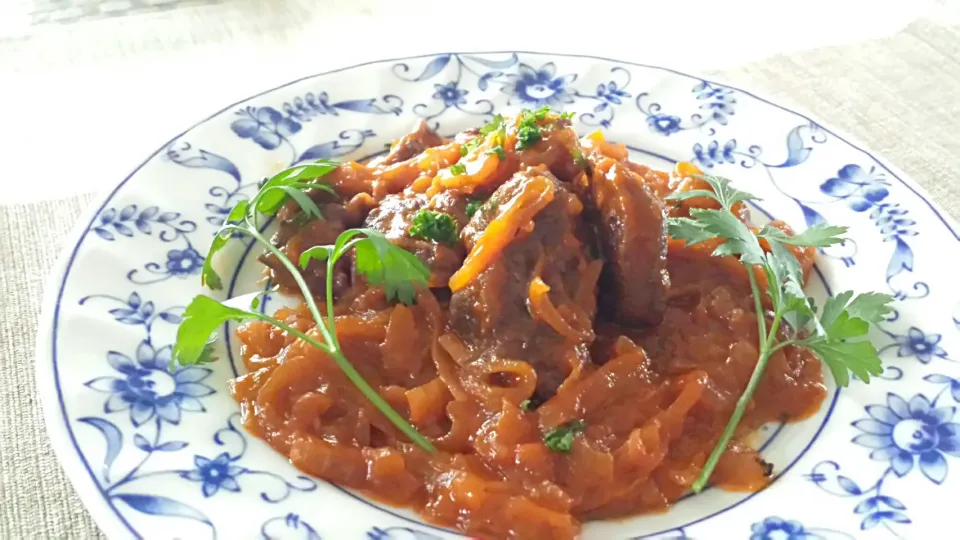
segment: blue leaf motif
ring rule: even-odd
[[[128,220],[133,216],[137,209],[136,205],[129,205],[122,209],[119,215],[119,220],[123,221]]]
[[[895,250],[888,265],[886,275],[888,280],[905,271],[913,272],[914,258],[912,248],[904,241],[897,236]]]
[[[881,495],[874,497],[879,503],[885,504],[890,507],[894,509],[901,510],[905,510],[906,506],[898,500],[892,497],[884,495]]]
[[[115,237],[112,233],[105,229],[100,227],[97,227],[93,229],[96,234],[105,240],[110,241],[114,241]]]
[[[796,127],[790,131],[787,137],[787,142],[788,158],[778,167],[790,167],[801,164],[806,161],[812,151],[811,147],[806,146],[801,135],[801,130],[809,128],[805,125]]]
[[[178,441],[169,441],[159,445],[154,448],[155,451],[171,452],[180,450],[188,446],[188,442]]]
[[[167,151],[167,157],[179,165],[191,168],[207,168],[217,170],[228,174],[234,178],[237,182],[241,182],[241,174],[233,162],[222,156],[200,149],[194,149],[189,143],[183,142],[178,149],[175,147],[176,143],[171,144]],[[163,214],[157,221],[163,221]]]
[[[426,67],[420,75],[412,79],[405,77],[401,74],[409,73],[409,66],[402,63],[394,66],[394,71],[397,76],[411,82],[417,82],[426,80],[431,78],[439,73],[447,66],[451,59],[451,54],[446,54],[435,57]]]
[[[912,522],[907,516],[899,512],[893,511],[880,511],[869,515],[861,522],[861,530],[869,530],[885,521],[891,521],[903,524],[908,524]]]
[[[97,429],[104,437],[106,444],[106,453],[104,459],[102,472],[105,481],[109,483],[109,471],[112,464],[118,456],[123,445],[122,433],[113,423],[105,419],[93,417],[78,418],[78,421],[89,425]]]
[[[851,479],[847,477],[842,475],[837,475],[837,481],[841,488],[847,492],[853,495],[858,495],[862,494],[860,487]]]
[[[150,452],[152,449],[151,445],[145,437],[138,433],[134,437],[134,443],[136,447],[146,452]]]
[[[172,324],[178,324],[182,321],[182,317],[178,315],[170,313],[164,312],[159,314],[160,318],[165,321]]]
[[[192,519],[210,525],[210,521],[204,514],[189,506],[169,498],[159,496],[124,493],[113,495],[113,498],[119,499],[127,504],[132,508],[142,513],[150,515],[178,517]]]

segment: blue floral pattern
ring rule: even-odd
[[[548,61],[537,69],[523,63],[519,63],[517,73],[504,75],[506,83],[500,89],[506,94],[528,107],[533,108],[548,106],[555,110],[562,110],[563,105],[575,102],[572,94],[567,86],[576,79],[576,75],[572,74],[557,76],[556,65]]]
[[[98,501],[108,536],[136,536],[158,523],[169,524],[179,537],[235,537],[236,516],[242,516],[245,536],[259,528],[263,538],[328,538],[344,531],[367,540],[448,538],[452,535],[303,476],[244,432],[223,382],[237,365],[230,357],[210,366],[167,369],[171,343],[185,303],[200,290],[198,275],[210,237],[233,206],[253,194],[259,180],[282,167],[319,158],[361,159],[422,118],[446,136],[499,114],[542,105],[569,112],[579,133],[594,129],[663,166],[684,158],[762,194],[776,215],[796,227],[831,222],[848,225],[855,240],[824,249],[813,278],[825,266],[823,285],[877,283],[897,296],[896,310],[878,334],[886,370],[868,386],[857,383],[843,390],[843,400],[831,388],[821,431],[815,420],[782,428],[815,445],[770,446],[778,466],[777,489],[736,497],[711,511],[732,517],[739,538],[850,538],[850,532],[870,531],[876,538],[922,537],[936,526],[923,509],[955,487],[960,366],[955,363],[960,313],[948,271],[934,271],[956,256],[960,235],[920,193],[881,162],[811,120],[726,85],[647,66],[574,57],[509,53],[446,53],[355,68],[348,86],[337,76],[316,76],[236,105],[173,140],[109,196],[81,232],[44,317],[48,328],[39,338],[41,390],[57,440],[70,476],[87,501]],[[701,521],[682,505],[671,511],[669,528],[661,530],[642,517],[616,525],[621,537],[711,538],[713,518]],[[232,296],[250,285],[240,270],[225,281]],[[805,456],[816,456],[802,483],[793,468]],[[784,506],[783,494],[811,498],[810,506]],[[816,509],[823,504],[842,510],[823,523]],[[238,267],[256,256],[245,250]],[[796,515],[776,515],[783,508],[794,508]],[[238,510],[225,517],[224,505]]]
[[[209,369],[197,367],[180,367],[171,374],[168,370],[171,358],[171,345],[156,350],[147,339],[139,344],[134,360],[122,353],[115,351],[107,352],[107,363],[119,373],[120,377],[107,376],[93,379],[84,383],[87,387],[99,392],[109,394],[103,408],[106,414],[122,411],[129,411],[130,420],[134,426],[138,427],[156,418],[164,422],[178,425],[183,411],[199,412],[205,410],[199,399],[213,394],[214,390],[201,382],[212,373]]]
[[[947,463],[944,455],[960,456],[960,425],[952,421],[956,407],[933,407],[928,399],[919,393],[908,401],[890,392],[887,399],[887,406],[875,405],[866,409],[871,418],[856,421],[852,424],[863,433],[853,438],[854,443],[872,449],[870,459],[889,463],[893,472],[902,477],[908,474],[918,462],[921,473],[937,485],[943,483],[947,475]]]

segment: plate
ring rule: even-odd
[[[83,501],[108,537],[420,539],[457,538],[455,533],[422,523],[410,512],[378,505],[348,491],[302,475],[281,456],[240,428],[238,406],[226,392],[226,379],[236,373],[239,359],[228,349],[216,364],[165,371],[181,309],[200,289],[199,273],[206,248],[231,206],[256,190],[256,181],[294,162],[317,158],[354,159],[374,155],[422,118],[446,136],[484,122],[496,113],[543,106],[576,113],[574,126],[582,133],[601,128],[610,139],[627,144],[636,160],[662,168],[687,159],[709,172],[725,175],[763,199],[754,216],[778,217],[799,229],[822,221],[850,226],[849,241],[821,252],[811,290],[819,297],[843,289],[888,291],[897,297],[896,311],[874,337],[887,366],[881,379],[840,390],[831,382],[822,411],[802,423],[766,427],[757,437],[779,477],[768,489],[754,495],[711,490],[683,500],[663,514],[587,524],[582,538],[715,538],[718,530],[731,538],[934,538],[946,521],[938,502],[960,496],[960,370],[954,360],[960,353],[960,296],[949,260],[960,260],[957,225],[912,181],[847,138],[805,116],[732,86],[664,68],[599,58],[533,53],[454,53],[380,61],[308,77],[229,106],[166,143],[86,214],[75,230],[50,282],[38,337],[37,376],[48,429],[57,454]],[[258,270],[249,249],[237,241],[224,255],[229,297],[256,290]]]

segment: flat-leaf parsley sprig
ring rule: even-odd
[[[219,326],[229,321],[260,320],[276,326],[328,355],[366,398],[399,430],[425,451],[436,452],[434,445],[398,414],[362,376],[345,356],[336,335],[333,293],[334,266],[350,251],[354,252],[356,269],[372,286],[383,286],[387,299],[412,304],[415,300],[417,287],[426,287],[430,272],[416,256],[392,244],[380,232],[369,229],[350,229],[343,232],[332,246],[317,246],[304,251],[299,262],[304,269],[311,260],[326,261],[326,318],[319,309],[313,293],[303,278],[296,264],[262,234],[259,227],[261,216],[272,216],[289,200],[294,200],[308,217],[322,217],[320,209],[304,190],[313,189],[336,194],[331,187],[315,180],[337,168],[336,162],[323,160],[286,169],[264,182],[256,195],[251,200],[239,202],[232,210],[215,236],[204,263],[201,276],[203,284],[214,290],[222,289],[222,279],[212,266],[213,257],[234,235],[246,235],[261,244],[283,264],[297,284],[323,341],[317,339],[273,317],[256,311],[259,297],[255,298],[252,311],[227,306],[205,295],[197,295],[184,310],[173,350],[172,369],[175,361],[185,366],[212,362],[212,341]]]
[[[890,313],[893,297],[885,294],[844,292],[828,299],[821,310],[804,292],[802,271],[799,261],[787,246],[814,247],[821,248],[840,243],[847,228],[820,224],[792,236],[767,224],[755,235],[731,210],[736,203],[759,199],[748,193],[735,189],[727,179],[713,176],[697,175],[713,188],[671,194],[667,200],[682,201],[696,197],[707,197],[719,203],[720,209],[691,208],[689,218],[669,218],[669,235],[692,245],[714,239],[724,241],[712,251],[714,256],[737,256],[746,269],[754,300],[759,334],[759,354],[756,366],[718,442],[692,486],[694,493],[704,488],[731,439],[759,383],[768,361],[775,352],[787,346],[808,348],[827,366],[840,386],[848,386],[851,373],[864,382],[882,373],[883,368],[876,349],[867,336],[871,325],[886,319]],[[757,267],[765,274],[772,313],[772,318],[768,327],[759,286],[754,271]],[[762,249],[759,238],[769,244],[769,252]],[[786,338],[781,340],[781,328]]]

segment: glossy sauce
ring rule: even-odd
[[[264,322],[245,323],[238,332],[247,372],[231,383],[247,428],[308,473],[394,505],[412,507],[426,520],[484,538],[576,538],[582,522],[665,510],[689,489],[719,437],[757,361],[757,322],[746,274],[737,261],[708,256],[716,245],[687,246],[668,239],[656,220],[709,203],[692,198],[680,206],[662,202],[674,190],[699,189],[694,168],[684,163],[668,175],[626,161],[626,149],[595,136],[579,140],[563,120],[543,122],[544,139],[526,151],[514,151],[516,123],[507,124],[505,160],[484,153],[485,146],[461,158],[460,145],[478,135],[473,130],[446,141],[423,127],[396,143],[386,159],[366,165],[347,163],[328,178],[347,201],[317,200],[338,207],[322,222],[296,223],[296,207],[285,208],[276,242],[293,258],[312,245],[331,242],[343,228],[382,223],[396,234],[390,239],[419,256],[433,271],[429,290],[420,290],[415,306],[392,304],[344,265],[336,278],[337,333],[347,357],[392,406],[441,450],[432,456],[411,444],[355,389],[327,356]],[[816,411],[825,397],[819,362],[803,349],[785,348],[773,355],[753,401],[711,480],[726,489],[753,491],[769,484],[771,468],[745,441],[763,423],[800,420]],[[427,206],[453,214],[462,233],[457,246],[437,246],[404,235],[403,221]],[[573,419],[586,423],[569,453],[554,452],[544,444],[544,433]],[[278,311],[277,317],[321,340],[306,309]],[[469,199],[493,197],[494,201],[470,218],[462,211]],[[471,161],[465,176],[449,176],[444,169],[459,159]],[[607,191],[592,190],[593,175],[602,173],[611,179]],[[606,287],[628,288],[621,301],[606,299]],[[795,251],[806,273],[812,265],[812,251]],[[325,269],[307,268],[311,279],[325,279]],[[575,149],[586,156],[586,170],[574,161]],[[272,276],[289,285],[289,276],[274,268]],[[535,410],[520,408],[529,399]]]

